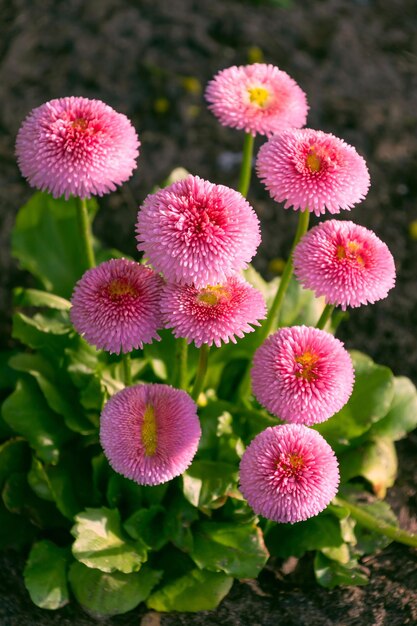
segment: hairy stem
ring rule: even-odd
[[[126,387],[131,385],[132,383],[131,366],[131,360],[130,353],[125,353],[124,352],[122,361],[123,365],[123,372],[124,382]]]
[[[209,348],[207,344],[203,344],[200,349],[199,354],[199,359],[196,376],[191,396],[196,402],[203,388],[204,380],[207,369],[208,362]]]
[[[335,307],[335,305],[327,304],[326,304],[320,317],[316,325],[317,330],[318,329],[324,329],[324,328],[331,317]]]
[[[308,231],[309,219],[310,214],[307,208],[304,212],[300,212],[297,229],[293,242],[288,260],[285,266],[275,298],[269,311],[266,319],[262,326],[259,343],[262,343],[270,333],[272,327],[275,319],[279,317],[281,307],[293,273],[293,251],[303,235]]]
[[[95,266],[95,257],[92,242],[92,238],[90,222],[87,207],[87,202],[85,198],[79,198],[77,204],[77,209],[79,229],[85,259],[88,269],[89,269]]]
[[[293,273],[293,252],[298,242],[308,229],[309,221],[309,212],[307,208],[304,212],[300,212],[297,229],[293,242],[288,260],[285,266],[274,300],[265,320],[262,325],[258,335],[258,345],[261,345],[270,333],[275,319],[279,317],[281,308],[287,289]],[[240,387],[240,394],[243,401],[249,396],[251,384],[250,379],[250,374],[251,362],[249,362]]]
[[[238,189],[241,194],[246,198],[248,192],[251,178],[252,162],[253,154],[254,138],[251,133],[246,133],[244,142],[243,151],[242,162],[240,174],[239,185]]]
[[[186,390],[187,386],[187,374],[188,352],[188,347],[187,340],[183,338],[177,339],[176,350],[176,372],[174,384],[177,388]]]
[[[368,529],[390,538],[400,543],[417,548],[417,535],[403,530],[379,520],[369,513],[364,510],[359,506],[352,503],[340,497],[335,497],[332,504],[346,508],[349,512],[352,518],[356,520],[360,524]]]

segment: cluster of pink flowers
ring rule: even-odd
[[[127,353],[160,338],[157,331],[164,327],[199,347],[234,342],[259,326],[267,311],[263,296],[240,275],[254,256],[260,241],[259,219],[246,199],[234,190],[190,175],[148,196],[139,209],[136,227],[137,247],[151,267],[123,259],[113,259],[85,272],[75,287],[72,299],[71,320],[76,330],[92,345],[112,353]],[[249,444],[240,463],[240,490],[256,513],[279,522],[296,522],[320,513],[336,494],[339,482],[338,462],[331,448],[320,434],[308,427],[334,416],[349,400],[355,379],[351,358],[340,341],[321,329],[299,326],[277,330],[255,352],[252,371],[252,390],[259,403],[280,419],[289,423],[264,430]],[[366,196],[370,182],[366,163],[353,147],[331,134],[305,128],[308,109],[306,96],[294,80],[274,65],[256,64],[222,70],[209,84],[205,94],[211,110],[223,125],[270,137],[259,150],[256,169],[272,198],[286,207],[321,215],[349,210]],[[132,176],[140,144],[130,120],[99,101],[73,97],[54,100],[34,109],[19,130],[16,147],[20,169],[31,185],[57,196],[86,198],[111,191]],[[186,392],[165,385],[145,384],[128,387],[108,400],[101,417],[100,439],[109,462],[117,472],[141,484],[156,485],[178,476],[190,465],[198,447],[201,432],[196,405]],[[315,227],[300,240],[293,255],[295,274],[303,286],[326,298],[326,304],[354,307],[384,298],[395,283],[395,265],[387,246],[370,231],[351,222],[330,220]]]
[[[196,176],[190,176],[156,192],[146,198],[138,214],[137,227],[138,248],[155,269],[165,277],[166,285],[162,291],[161,304],[162,318],[166,327],[172,328],[176,338],[183,338],[199,347],[204,344],[210,346],[214,343],[217,347],[251,331],[265,315],[265,304],[261,293],[248,284],[240,275],[253,257],[260,242],[260,232],[259,221],[253,209],[241,194],[223,185],[215,185]]]
[[[252,390],[258,401],[273,414],[290,424],[268,429],[254,439],[243,455],[240,471],[241,490],[255,512],[278,522],[296,522],[317,514],[326,507],[336,493],[339,480],[338,465],[332,450],[318,433],[307,428],[331,417],[345,405],[353,391],[354,373],[351,358],[341,342],[323,330],[301,326],[281,329],[268,338],[255,352],[252,373]],[[312,212],[319,216],[327,212],[334,214],[350,209],[365,198],[370,184],[369,174],[365,161],[352,146],[331,134],[304,128],[308,108],[304,94],[286,74],[271,66],[256,65],[230,68],[219,73],[209,84],[206,95],[210,108],[223,125],[269,136],[257,156],[257,173],[274,200],[284,203],[284,208]],[[314,291],[317,296],[324,296],[327,304],[354,307],[384,298],[395,283],[395,266],[387,246],[372,232],[351,222],[331,220],[313,228],[297,245],[293,257],[296,276],[303,286]]]

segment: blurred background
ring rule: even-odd
[[[55,97],[78,95],[100,99],[131,118],[142,143],[138,168],[127,186],[101,200],[101,210],[94,230],[105,243],[135,256],[134,224],[138,207],[154,185],[163,180],[174,167],[181,166],[211,181],[235,186],[237,182],[243,133],[221,127],[207,109],[203,97],[205,85],[218,70],[234,64],[269,62],[288,72],[306,92],[310,106],[308,126],[336,134],[355,146],[368,162],[372,184],[367,200],[342,216],[372,228],[388,244],[395,257],[399,283],[386,301],[353,311],[338,333],[348,346],[367,351],[377,360],[390,365],[399,374],[417,375],[417,343],[413,334],[417,318],[417,135],[417,8],[414,0],[212,0],[208,3],[195,0],[66,0],[1,0],[0,79],[0,264],[1,331],[4,338],[9,327],[10,288],[23,280],[10,260],[9,240],[16,210],[32,194],[15,164],[14,143],[19,125],[31,109]],[[271,201],[256,179],[249,196],[263,224],[263,242],[254,264],[267,277],[271,277],[286,256],[295,229],[296,215]]]

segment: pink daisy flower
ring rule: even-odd
[[[157,271],[162,272],[167,280],[181,284],[194,284],[196,288],[225,282],[228,277],[247,267],[248,262],[252,259],[260,242],[259,221],[253,209],[241,194],[223,185],[215,185],[196,176],[188,176],[187,178],[158,191],[146,198],[138,214],[137,231],[138,249],[144,252],[146,257]]]
[[[268,428],[257,435],[245,451],[240,463],[240,480],[242,493],[255,513],[277,522],[286,523],[293,523],[305,520],[316,515],[326,508],[338,491],[339,478],[338,463],[331,447],[319,433],[302,425],[288,424]]]
[[[281,135],[272,137],[260,149],[257,160],[257,169],[258,175],[268,190],[272,198],[278,202],[285,202],[284,207],[310,211],[318,215],[325,213],[326,209],[334,215],[342,210],[349,210],[366,196],[370,183],[369,173],[365,161],[353,147],[331,134],[310,129],[288,130]]]
[[[347,306],[356,307],[385,298],[390,290],[395,284],[395,267],[394,260],[387,246],[371,231],[350,221],[328,220],[311,229],[296,246],[293,257],[296,277],[305,287],[314,291],[317,297],[324,296],[327,303],[340,306],[345,311]]]
[[[221,71],[209,82],[205,94],[206,99],[209,103],[209,108],[223,125],[244,130],[252,135],[261,134],[269,136],[292,127],[300,127],[305,125],[307,117],[308,108],[306,95],[294,80],[285,72],[270,64],[261,64],[257,63],[245,66],[233,66]]]
[[[100,425],[100,439],[106,456],[115,471],[142,485],[156,485],[166,482],[183,473],[190,464],[196,453],[201,435],[201,431],[196,405],[188,394],[184,391],[160,384],[146,384],[128,387],[112,396],[103,409]]]
[[[266,307],[262,294],[240,277],[232,277],[222,284],[197,289],[193,286],[183,286],[171,283],[166,286],[161,302],[161,311],[167,327],[172,328],[175,337],[182,337],[187,339],[189,343],[194,342],[198,348],[203,344],[220,346],[222,341],[227,344],[230,340],[236,344],[236,337],[242,338],[245,334],[254,330],[250,325],[260,326],[258,320],[265,318]]]
[[[340,410],[345,404],[351,395],[354,379],[354,372],[351,359],[342,342],[323,330],[304,326],[295,326],[280,329],[268,338],[255,352],[252,371],[252,387],[255,397],[264,407],[284,421],[309,425],[323,422]]]
[[[150,343],[155,339],[160,340],[156,330],[162,327],[160,308],[160,300],[163,284],[162,279],[150,269],[135,262],[124,259],[112,259],[86,271],[75,287],[72,297],[71,320],[76,330],[80,334],[91,344],[110,353],[126,353],[138,348],[142,348],[144,343]]]
[[[49,101],[31,112],[23,123],[17,136],[16,149],[19,166],[23,175],[33,187],[49,191],[55,198],[64,195],[67,200],[70,195],[82,198],[88,198],[92,195],[101,195],[115,190],[116,186],[128,180],[136,166],[136,160],[140,143],[132,124],[126,116],[115,111],[103,102],[80,97],[67,97]]]

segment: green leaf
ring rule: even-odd
[[[279,425],[279,424],[284,423],[276,417],[270,415],[267,411],[262,408],[252,408],[240,407],[236,410],[235,408],[234,412],[238,419],[240,424],[244,441],[248,443],[258,434],[267,428]]]
[[[238,474],[237,469],[234,465],[213,461],[194,461],[190,468],[183,475],[183,492],[186,499],[192,504],[197,507],[210,509],[214,509],[222,506],[228,496],[241,497],[237,490],[237,486]]]
[[[26,438],[31,446],[35,449],[41,459],[49,463],[55,463],[59,460],[60,447],[72,437],[71,433],[62,422],[60,417],[52,412],[46,402],[36,383],[28,377],[18,381],[15,391],[5,401],[2,408],[3,418],[16,432]]]
[[[386,536],[366,528],[360,524],[356,524],[355,529],[355,533],[357,541],[354,551],[359,555],[368,554],[372,554],[385,548],[393,541]],[[386,501],[376,501],[375,502],[361,503],[360,505],[363,510],[376,518],[380,522],[394,526],[399,526],[398,519]]]
[[[199,459],[217,460],[233,464],[238,464],[244,451],[244,446],[242,441],[236,432],[240,425],[240,415],[234,418],[229,411],[233,409],[233,405],[229,402],[216,400],[217,401],[209,401],[208,404],[199,411],[200,421],[202,432],[199,447]]]
[[[14,473],[6,480],[2,493],[3,501],[7,509],[12,513],[24,515],[35,525],[43,529],[54,528],[67,528],[67,522],[52,503],[39,498],[30,487],[25,473]]]
[[[391,487],[394,483],[396,478],[398,465],[395,447],[392,441],[386,438],[379,438],[372,441],[369,441],[358,447],[347,451],[339,457],[341,477],[342,481],[346,482],[352,478],[359,476],[363,477],[371,483],[374,493],[380,498],[384,498],[386,494],[387,488]]]
[[[368,584],[369,581],[367,576],[356,560],[352,560],[348,563],[344,564],[330,559],[317,551],[314,561],[314,568],[316,579],[321,586],[332,589],[337,586],[362,586]]]
[[[87,268],[77,220],[77,198],[71,198],[67,201],[62,198],[54,199],[46,193],[36,192],[27,204],[20,209],[12,235],[12,255],[19,260],[20,266],[30,272],[41,281],[45,289],[65,298],[70,297],[75,283],[82,275]],[[90,212],[94,211],[97,205],[95,200],[89,200],[88,204]]]
[[[279,322],[280,326],[290,326],[300,324],[315,326],[325,305],[324,298],[316,298],[313,291],[304,289],[294,277],[290,280],[289,286],[284,299]],[[274,291],[273,296],[276,296]]]
[[[222,571],[236,578],[256,578],[269,556],[263,540],[262,530],[254,524],[237,524],[203,521],[193,527],[194,545],[190,555],[199,568],[214,571]]]
[[[75,540],[73,547],[73,553],[77,560],[92,568],[96,568],[109,573],[116,570],[125,573],[131,573],[139,570],[142,564],[147,558],[147,552],[145,543],[139,539],[134,542],[125,540],[122,531],[119,511],[108,509],[103,507],[99,509],[88,509],[84,512],[76,516],[76,523],[72,530]]]
[[[83,338],[78,335],[76,335],[71,346],[65,349],[65,353],[68,360],[68,371],[75,386],[79,388],[84,388],[88,383],[91,376],[95,373],[99,363],[99,358],[103,355],[101,353],[87,343]]]
[[[370,429],[372,425],[386,415],[392,402],[394,390],[394,378],[390,369],[376,364],[367,356],[358,352],[351,353],[355,371],[355,382],[352,394],[347,404],[335,415],[328,420],[315,427],[325,438],[335,451],[337,453],[346,449],[350,445],[350,441],[357,438]]]
[[[107,502],[111,508],[117,508],[124,511],[129,515],[135,511],[143,505],[143,487],[135,482],[111,470],[106,491]]]
[[[146,599],[161,577],[162,573],[145,565],[139,572],[125,574],[120,572],[106,573],[96,569],[89,568],[78,562],[71,564],[69,572],[69,581],[73,592],[77,600],[87,612],[96,616],[109,616],[121,614],[133,609]]]
[[[33,456],[32,461],[32,465],[27,476],[28,482],[31,488],[38,497],[53,502],[54,498],[51,490],[51,486],[46,472],[44,466],[40,460]]]
[[[17,353],[13,350],[7,351],[0,351],[0,390],[10,390],[14,389],[17,381],[17,377],[16,373],[9,365],[9,361],[12,356]],[[4,437],[3,436],[2,429],[4,425],[0,423],[0,438]]]
[[[373,436],[387,437],[395,441],[399,440],[405,436],[417,426],[417,390],[411,380],[405,377],[394,377],[394,396],[388,412],[384,417],[372,426],[370,433]]]
[[[16,313],[13,317],[12,337],[19,340],[22,343],[33,349],[38,349],[47,351],[49,355],[61,355],[63,350],[70,342],[70,334],[73,330],[68,323],[54,318],[48,317],[39,313],[32,318],[20,313]]]
[[[37,532],[34,526],[30,523],[29,519],[18,514],[14,514],[7,510],[2,501],[0,499],[0,526],[1,530],[0,535],[0,550],[11,548],[19,550],[24,547],[30,545],[33,541]]]
[[[70,429],[83,434],[88,434],[96,431],[91,423],[84,415],[82,407],[78,401],[76,389],[68,378],[65,380],[60,371],[53,368],[47,359],[38,354],[26,354],[20,353],[10,359],[10,364],[14,369],[30,374],[37,382],[50,408],[59,415],[63,416],[66,424]]]
[[[176,341],[171,331],[167,330],[163,330],[158,332],[162,340],[161,342],[153,342],[144,346],[144,355],[150,364],[156,376],[161,380],[166,381],[176,367]]]
[[[221,400],[216,400],[214,401],[209,401],[207,405],[201,408],[199,412],[200,422],[202,431],[202,435],[199,444],[199,454],[212,460],[215,458],[219,440],[217,432],[218,428],[218,421],[221,416],[226,415],[230,415],[229,410],[232,405],[228,402]]]
[[[151,549],[158,551],[167,543],[168,539],[164,531],[165,509],[158,504],[147,509],[142,509],[137,511],[127,519],[123,526],[126,532],[134,539],[143,541]]]
[[[165,533],[171,542],[182,551],[189,553],[193,545],[193,536],[191,530],[191,524],[199,518],[198,510],[189,503],[182,495],[178,493],[168,506],[164,522],[164,529]]]
[[[60,548],[53,543],[45,540],[34,544],[28,558],[24,571],[24,579],[26,587],[34,604],[42,608],[55,610],[65,606],[69,601],[69,597],[66,573],[70,553],[68,549],[64,548]]]
[[[236,402],[239,397],[239,386],[247,368],[248,360],[246,359],[233,358],[224,364],[221,377],[218,387],[218,395],[219,399],[232,401]]]
[[[10,475],[16,472],[25,472],[29,470],[31,454],[27,443],[24,439],[18,438],[8,440],[0,446],[0,490],[2,489],[5,481]]]
[[[258,271],[250,264],[249,264],[247,269],[243,271],[244,278],[256,289],[261,292],[267,304],[268,308],[271,306],[277,290],[279,286],[280,279],[276,277],[270,281],[266,281]]]
[[[93,485],[90,460],[81,443],[80,445],[64,451],[61,455],[59,462],[55,465],[46,467],[45,469],[52,495],[58,509],[64,516],[73,521],[76,514],[83,510],[87,506],[93,506],[101,503],[100,497]]]
[[[25,289],[21,287],[16,287],[13,292],[13,302],[16,307],[44,307],[54,309],[56,310],[69,311],[71,307],[71,302],[68,300],[59,296],[41,290],[33,289]]]
[[[165,612],[170,611],[177,611],[194,612],[215,609],[230,590],[234,579],[222,573],[207,572],[196,569],[164,586],[149,597],[146,603],[148,607],[157,611]]]
[[[276,557],[287,558],[291,556],[300,557],[307,551],[318,550],[325,548],[339,548],[345,543],[341,533],[340,522],[332,515],[324,513],[317,516],[293,525],[291,524],[277,524],[271,525],[265,535],[265,539],[266,545],[271,554]]]

